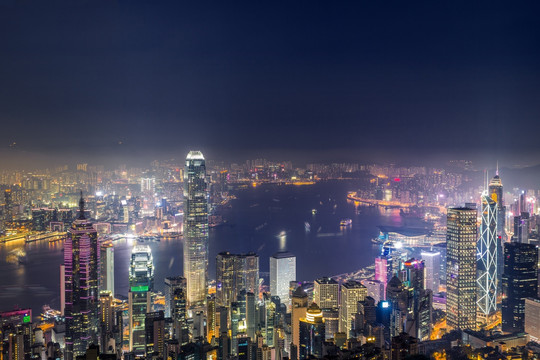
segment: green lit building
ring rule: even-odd
[[[129,345],[130,351],[141,357],[145,355],[146,345],[145,321],[146,315],[151,309],[151,292],[153,288],[154,273],[153,260],[150,248],[146,245],[136,245],[132,251],[129,273],[129,326],[130,330]]]

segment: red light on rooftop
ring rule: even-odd
[[[399,178],[394,178],[395,183],[396,182],[400,182],[402,180]]]

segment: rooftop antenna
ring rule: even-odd
[[[498,161],[497,159],[496,172],[496,176],[499,176],[499,166]]]

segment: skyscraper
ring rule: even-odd
[[[478,256],[477,265],[477,270],[478,298],[477,302],[480,313],[480,317],[485,318],[497,310],[498,264],[498,239],[497,232],[498,210],[497,203],[485,193],[482,197],[482,217],[480,229],[480,235],[477,245]]]
[[[290,305],[289,290],[290,282],[296,280],[296,257],[292,254],[288,252],[279,252],[270,257],[270,293],[274,296],[279,296],[281,303],[285,304],[288,309]]]
[[[524,332],[524,324],[525,299],[529,297],[535,298],[537,295],[538,283],[537,285],[538,253],[535,245],[515,242],[505,244],[504,253],[503,295],[502,308],[502,330],[509,332]]]
[[[323,358],[323,344],[325,340],[325,325],[323,319],[323,314],[320,308],[313,302],[307,309],[305,317],[300,318],[299,323],[299,360],[309,359],[313,357],[316,358]]]
[[[217,255],[216,260],[216,301],[218,306],[224,306],[228,307],[232,301],[235,301],[242,290],[254,293],[258,298],[259,290],[259,256],[253,253],[243,254],[232,254],[228,252],[222,252]]]
[[[172,317],[174,305],[174,295],[177,289],[181,288],[183,291],[183,293],[185,296],[186,280],[183,276],[175,276],[173,277],[166,277],[164,283],[165,281],[165,317]]]
[[[114,248],[112,242],[108,242],[101,243],[100,252],[100,282],[99,287],[100,291],[110,291],[114,298]]]
[[[440,271],[441,267],[440,265],[441,257],[441,253],[438,251],[430,250],[426,250],[421,252],[421,257],[424,262],[425,266],[425,288],[431,290],[435,293],[439,293],[440,279]]]
[[[359,282],[351,280],[341,284],[340,315],[339,331],[345,333],[347,338],[350,338],[352,333],[355,316],[358,310],[358,302],[363,301],[367,295],[367,288]]]
[[[506,230],[506,209],[504,205],[504,198],[503,185],[500,177],[499,176],[498,163],[496,173],[496,174],[490,182],[488,188],[491,199],[497,203],[497,238],[496,236],[497,244],[497,291],[500,295],[502,288],[502,277],[504,264],[503,257],[503,248],[502,244],[507,241]]]
[[[64,247],[65,291],[65,317],[66,321],[65,350],[65,360],[73,360],[76,356],[85,354],[87,348],[92,342],[97,343],[97,339],[99,323],[99,294],[98,290],[99,258],[99,244],[96,230],[92,227],[92,223],[85,218],[85,204],[81,194],[79,205],[79,215],[68,231]]]
[[[337,309],[339,304],[338,302],[339,292],[339,285],[337,281],[331,278],[323,277],[315,281],[314,286],[313,301],[322,309]]]
[[[148,245],[136,245],[132,250],[129,274],[129,314],[130,334],[129,345],[130,351],[134,352],[136,355],[145,354],[146,348],[146,331],[145,324],[146,314],[151,310],[151,291],[153,291],[154,271],[152,254]]]
[[[184,276],[187,281],[187,303],[190,308],[204,309],[207,293],[208,244],[208,198],[205,161],[203,154],[199,151],[190,151],[186,159],[186,163],[184,175],[184,225],[183,229],[184,233]]]
[[[476,286],[477,258],[476,254],[477,244],[477,213],[476,209],[468,207],[458,207],[456,208],[449,208],[447,214],[447,274],[446,278],[447,288],[447,326],[449,330],[460,329],[476,329]]]
[[[300,319],[305,317],[308,306],[308,297],[304,290],[302,286],[299,286],[292,295],[291,302],[291,330],[292,334],[291,355],[291,359],[298,360],[298,354],[300,343],[300,335],[299,333]]]

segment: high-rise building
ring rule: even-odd
[[[292,336],[291,352],[291,356],[298,355],[298,351],[300,344],[300,335],[299,331],[300,319],[305,317],[308,306],[308,297],[304,290],[302,286],[299,286],[292,295],[291,300],[291,328]],[[293,359],[296,360],[298,357]],[[292,351],[293,349],[296,351]]]
[[[524,243],[529,243],[529,237],[530,217],[528,212],[523,212],[519,215],[514,217],[514,233],[513,237],[515,242]]]
[[[270,291],[271,295],[279,297],[282,304],[285,304],[288,309],[290,305],[289,290],[290,282],[296,280],[296,257],[292,254],[288,252],[279,252],[270,257]]]
[[[498,265],[499,261],[498,256],[499,252],[498,247],[497,224],[498,218],[498,207],[496,202],[485,193],[482,197],[482,218],[480,228],[480,236],[477,243],[477,250],[478,254],[477,265],[477,272],[478,298],[477,303],[479,311],[479,318],[488,316],[497,311],[498,269]]]
[[[184,276],[187,281],[187,302],[189,307],[203,309],[207,294],[208,245],[208,196],[205,160],[203,154],[199,151],[190,151],[186,159],[186,163],[184,175],[184,225],[183,229],[184,235]]]
[[[320,308],[313,302],[307,309],[305,317],[299,319],[299,346],[298,350],[300,360],[315,358],[323,358],[323,344],[325,340],[325,324],[323,320],[323,314]]]
[[[146,350],[147,358],[163,358],[165,347],[165,320],[163,311],[159,311],[157,312],[150,312],[146,314],[145,319],[145,338]]]
[[[341,284],[340,314],[339,331],[346,334],[347,339],[352,336],[353,327],[355,319],[355,315],[358,311],[358,307],[357,303],[364,300],[367,295],[367,288],[359,282],[351,280]]]
[[[228,252],[222,252],[217,255],[216,260],[216,302],[218,306],[229,306],[231,302],[235,301],[242,290],[256,294],[258,298],[259,290],[259,256],[253,253],[243,254],[232,254]]]
[[[172,277],[166,277],[164,283],[165,281],[165,292],[164,290],[165,298],[165,318],[172,317],[172,310],[174,307],[174,296],[176,289],[180,288],[183,289],[183,293],[185,294],[186,286],[186,279],[181,276],[176,276]]]
[[[104,353],[108,351],[108,345],[111,339],[114,341],[114,334],[113,334],[115,322],[113,303],[114,298],[110,291],[105,290],[100,292],[100,334],[101,338],[100,340],[102,352]]]
[[[262,325],[262,334],[264,341],[264,343],[270,347],[274,347],[274,328],[277,323],[276,314],[276,306],[275,302],[273,302],[269,293],[263,293],[263,313],[261,317]]]
[[[99,287],[100,291],[110,291],[114,298],[114,248],[112,242],[108,241],[102,243],[100,249],[100,282]]]
[[[337,309],[339,304],[338,302],[339,292],[339,285],[337,281],[331,278],[323,277],[315,281],[314,286],[313,301],[322,309]]]
[[[488,188],[491,199],[497,203],[497,238],[496,236],[497,244],[497,292],[500,294],[502,290],[502,277],[504,264],[503,257],[503,248],[502,244],[507,241],[506,230],[506,209],[504,203],[504,198],[503,185],[499,175],[498,164],[497,165],[496,174],[490,182]]]
[[[153,291],[154,272],[153,259],[149,245],[136,245],[132,250],[129,274],[129,283],[130,287],[128,291],[130,336],[129,341],[129,349],[137,355],[145,354],[146,348],[146,332],[145,323],[146,315],[151,309],[151,291]]]
[[[367,279],[366,280],[362,280],[362,284],[367,288],[367,292],[368,296],[374,299],[376,303],[385,299],[385,284],[381,283],[380,281]]]
[[[98,282],[100,249],[96,230],[92,227],[92,223],[85,217],[85,203],[81,195],[79,206],[79,216],[72,224],[68,232],[64,247],[65,293],[65,307],[64,311],[66,322],[65,349],[65,360],[73,360],[77,356],[85,354],[87,348],[92,342],[97,343],[99,320],[99,299]]]
[[[536,297],[538,289],[537,271],[538,269],[538,252],[535,245],[515,242],[505,243],[504,250],[503,298],[502,305],[502,330],[506,332],[524,332],[525,299],[529,297]]]
[[[476,251],[477,247],[477,209],[470,207],[459,207],[455,208],[449,208],[447,212],[447,263],[446,272],[447,300],[447,326],[449,330],[460,329],[476,329],[476,297],[477,293],[476,289],[477,261]]]
[[[186,345],[189,341],[189,331],[187,317],[187,303],[185,293],[185,289],[183,286],[175,287],[172,297],[171,315],[173,322],[173,338],[177,339],[180,345]]]
[[[524,331],[530,336],[530,340],[536,342],[540,342],[540,299],[534,298],[526,298],[525,301],[524,324]]]
[[[439,251],[431,250],[426,250],[421,252],[421,257],[424,262],[425,266],[425,288],[431,290],[435,293],[439,293],[440,281],[440,271],[441,267],[440,263],[441,259],[441,254]]]

